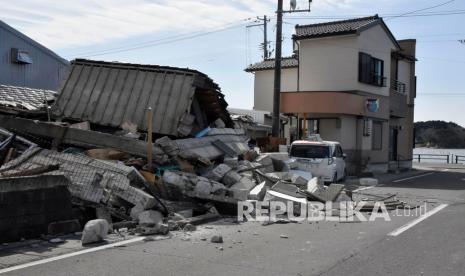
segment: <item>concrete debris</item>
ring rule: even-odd
[[[91,220],[87,222],[85,226],[82,234],[81,241],[82,245],[103,241],[107,236],[109,229],[109,225],[107,221],[103,219],[94,219],[96,220]]]
[[[253,200],[263,200],[264,197],[266,192],[266,185],[265,187],[266,181],[263,181],[263,182],[254,187],[250,192],[248,196],[248,199]]]
[[[163,221],[163,215],[161,212],[153,210],[149,210],[139,213],[138,217],[138,221],[140,225],[155,225]]]
[[[166,235],[169,233],[170,229],[169,230],[169,225],[161,223],[158,223],[154,225],[141,225],[137,226],[136,231],[138,233],[142,235]]]
[[[360,178],[359,181],[360,185],[363,186],[374,186],[378,185],[378,180],[375,178]]]
[[[268,155],[261,155],[254,161],[264,166],[261,170],[266,173],[269,173],[274,172],[274,169],[272,160],[270,156]]]
[[[223,237],[220,235],[215,235],[213,236],[212,236],[210,241],[213,243],[223,243]]]
[[[215,181],[220,182],[227,173],[232,170],[232,168],[225,164],[221,164],[217,166],[206,175],[206,177],[210,179]]]
[[[189,223],[188,223],[184,226],[183,230],[186,231],[187,231],[191,232],[196,230],[196,226]]]

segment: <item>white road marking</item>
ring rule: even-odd
[[[417,178],[426,176],[436,173],[434,172],[431,172],[423,174],[410,177],[405,178],[392,181],[393,182],[400,182],[408,180]]]
[[[408,223],[393,231],[389,233],[388,232],[388,236],[397,236],[404,232],[405,231],[411,228],[422,221],[435,214],[441,210],[448,206],[448,204],[442,204],[427,212],[419,217]]]
[[[369,187],[364,187],[353,190],[352,192],[357,192],[373,188],[376,186],[367,186]]]
[[[97,247],[86,249],[79,251],[48,258],[27,263],[6,268],[0,270],[0,274],[22,269],[51,262],[72,257],[80,255],[98,251],[110,248],[112,248],[133,243],[144,240],[146,237],[137,237],[135,238],[118,242]]]

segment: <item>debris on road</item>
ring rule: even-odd
[[[109,229],[109,225],[107,221],[103,219],[98,219],[94,220],[88,221],[84,227],[81,239],[82,244],[84,245],[97,242],[103,241],[107,236]]]
[[[223,237],[220,235],[215,235],[213,236],[212,236],[210,241],[213,243],[223,243]]]

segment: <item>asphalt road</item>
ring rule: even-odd
[[[465,275],[465,269],[465,195],[465,170],[457,169],[445,171],[441,168],[431,174],[425,171],[425,175],[395,182],[385,182],[379,187],[364,190],[363,193],[384,194],[397,193],[399,198],[407,202],[426,202],[426,210],[430,211],[447,203],[446,207],[396,236],[388,236],[392,232],[417,219],[420,214],[391,214],[391,221],[378,220],[374,222],[353,223],[326,222],[275,224],[266,226],[252,222],[237,224],[229,220],[225,220],[200,227],[197,231],[190,233],[176,233],[168,240],[142,241],[70,257],[23,268],[6,273],[4,275],[376,275]],[[224,244],[213,244],[209,240],[213,234],[221,234],[224,239]]]

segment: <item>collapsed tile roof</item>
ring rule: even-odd
[[[274,69],[275,65],[275,59],[269,59],[253,64],[249,65],[245,70],[246,72],[250,72],[263,70],[267,70]],[[281,61],[281,67],[284,68],[293,68],[298,66],[298,60],[294,57],[283,57]]]
[[[233,124],[226,108],[227,104],[217,84],[206,75],[196,70],[163,66],[98,61],[82,59],[72,60],[70,70],[59,90],[59,95],[52,109],[54,117],[73,119],[106,126],[120,127],[125,120],[137,124],[139,130],[147,130],[146,117],[146,108],[151,107],[153,111],[153,133],[178,136],[178,127],[185,114],[190,114],[194,101],[200,108],[204,117],[202,121],[209,124],[220,117],[225,123],[230,128]]]
[[[297,31],[293,36],[294,39],[301,39],[321,37],[337,35],[350,34],[355,33],[363,27],[366,27],[371,24],[375,24],[380,22],[383,20],[377,15],[373,16],[346,20],[304,25],[296,25],[295,30]]]
[[[46,103],[54,100],[57,94],[55,91],[22,87],[6,85],[0,85],[0,110],[4,112],[14,113],[19,112],[33,112],[38,111],[46,107]]]

